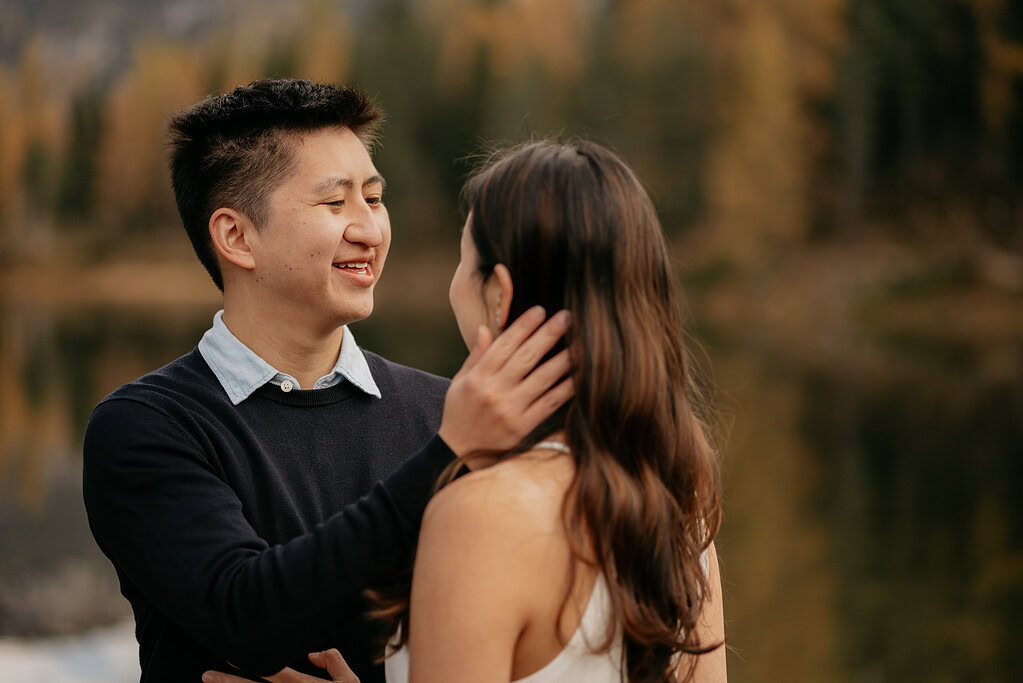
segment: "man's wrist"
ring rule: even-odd
[[[437,435],[447,448],[457,457],[464,455],[466,451],[465,444],[458,439],[456,435],[452,435],[450,430],[446,430],[443,424],[438,431]]]

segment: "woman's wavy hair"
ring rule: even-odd
[[[510,270],[514,289],[509,321],[538,303],[548,311],[571,310],[572,326],[567,338],[576,397],[506,456],[525,451],[552,432],[563,429],[577,467],[562,506],[563,522],[573,548],[570,588],[560,609],[567,607],[577,561],[593,557],[609,583],[614,623],[622,625],[626,673],[630,682],[672,681],[679,665],[690,679],[696,658],[677,655],[707,653],[722,644],[697,642],[696,622],[710,590],[700,559],[718,531],[721,515],[721,493],[716,458],[697,410],[700,400],[686,347],[678,295],[663,233],[651,201],[633,171],[616,154],[590,141],[534,141],[494,155],[466,184],[464,194],[482,285],[500,262]],[[376,592],[374,616],[408,633],[408,586],[405,582],[396,601]],[[609,648],[616,633],[611,630],[601,648]]]

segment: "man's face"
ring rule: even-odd
[[[297,317],[326,330],[366,318],[373,311],[373,290],[383,268],[391,237],[389,218],[383,199],[384,182],[361,141],[349,129],[324,129],[300,135],[295,146],[295,169],[293,175],[272,192],[270,199],[270,218],[252,242],[256,280],[261,295],[271,306],[288,309],[288,318]]]

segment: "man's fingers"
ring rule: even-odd
[[[544,321],[546,313],[541,306],[535,306],[525,312],[498,336],[490,346],[479,362],[480,368],[489,373],[495,373],[503,367],[507,361],[526,339],[530,337]]]
[[[203,683],[250,683],[249,679],[244,678],[220,672],[212,671],[208,671],[203,674],[202,679]],[[274,681],[272,676],[269,680]]]
[[[570,321],[570,315],[568,311],[560,311],[541,326],[535,333],[522,343],[518,347],[504,365],[503,373],[506,373],[515,380],[521,379],[531,372],[543,356],[547,353],[563,338],[569,327]]]
[[[337,649],[333,648],[325,651],[311,653],[307,656],[313,664],[322,668],[326,668],[332,679],[336,683],[359,683],[359,679],[347,664]]]
[[[533,424],[538,424],[551,415],[574,396],[575,391],[573,382],[571,378],[567,378],[547,392],[532,404],[522,416],[526,421]]]
[[[322,682],[322,679],[306,675],[289,668],[285,668],[276,674],[266,677],[265,680],[271,683],[313,683]],[[216,671],[208,671],[203,674],[202,679],[203,683],[251,683],[251,679]]]
[[[272,683],[322,683],[323,679],[298,672],[290,668],[286,668],[276,674],[264,679]],[[216,681],[213,683],[236,683],[233,676],[225,682]]]
[[[529,407],[545,393],[561,380],[571,369],[571,361],[568,349],[564,349],[538,367],[523,380],[515,391],[517,400],[523,407]]]
[[[544,392],[568,372],[567,354],[552,364],[544,363],[543,370],[536,368],[538,361],[557,344],[569,327],[570,317],[567,311],[560,312],[545,324],[543,307],[534,307],[525,313],[491,343],[489,335],[481,332],[480,355],[473,354],[453,380],[445,399],[444,413],[438,434],[455,454],[464,455],[482,448],[510,449],[573,395],[567,384],[547,398]],[[522,380],[535,369],[541,370],[524,385]],[[543,405],[550,405],[549,411],[544,412]]]

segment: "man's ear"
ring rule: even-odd
[[[488,317],[487,323],[499,332],[509,323],[508,316],[513,294],[513,284],[510,272],[504,264],[497,264],[485,284],[485,297],[487,305]]]
[[[251,220],[246,215],[231,208],[219,208],[211,215],[209,223],[209,232],[214,246],[218,254],[227,261],[244,269],[251,270],[255,268],[255,261],[250,242],[255,233],[255,227]]]

